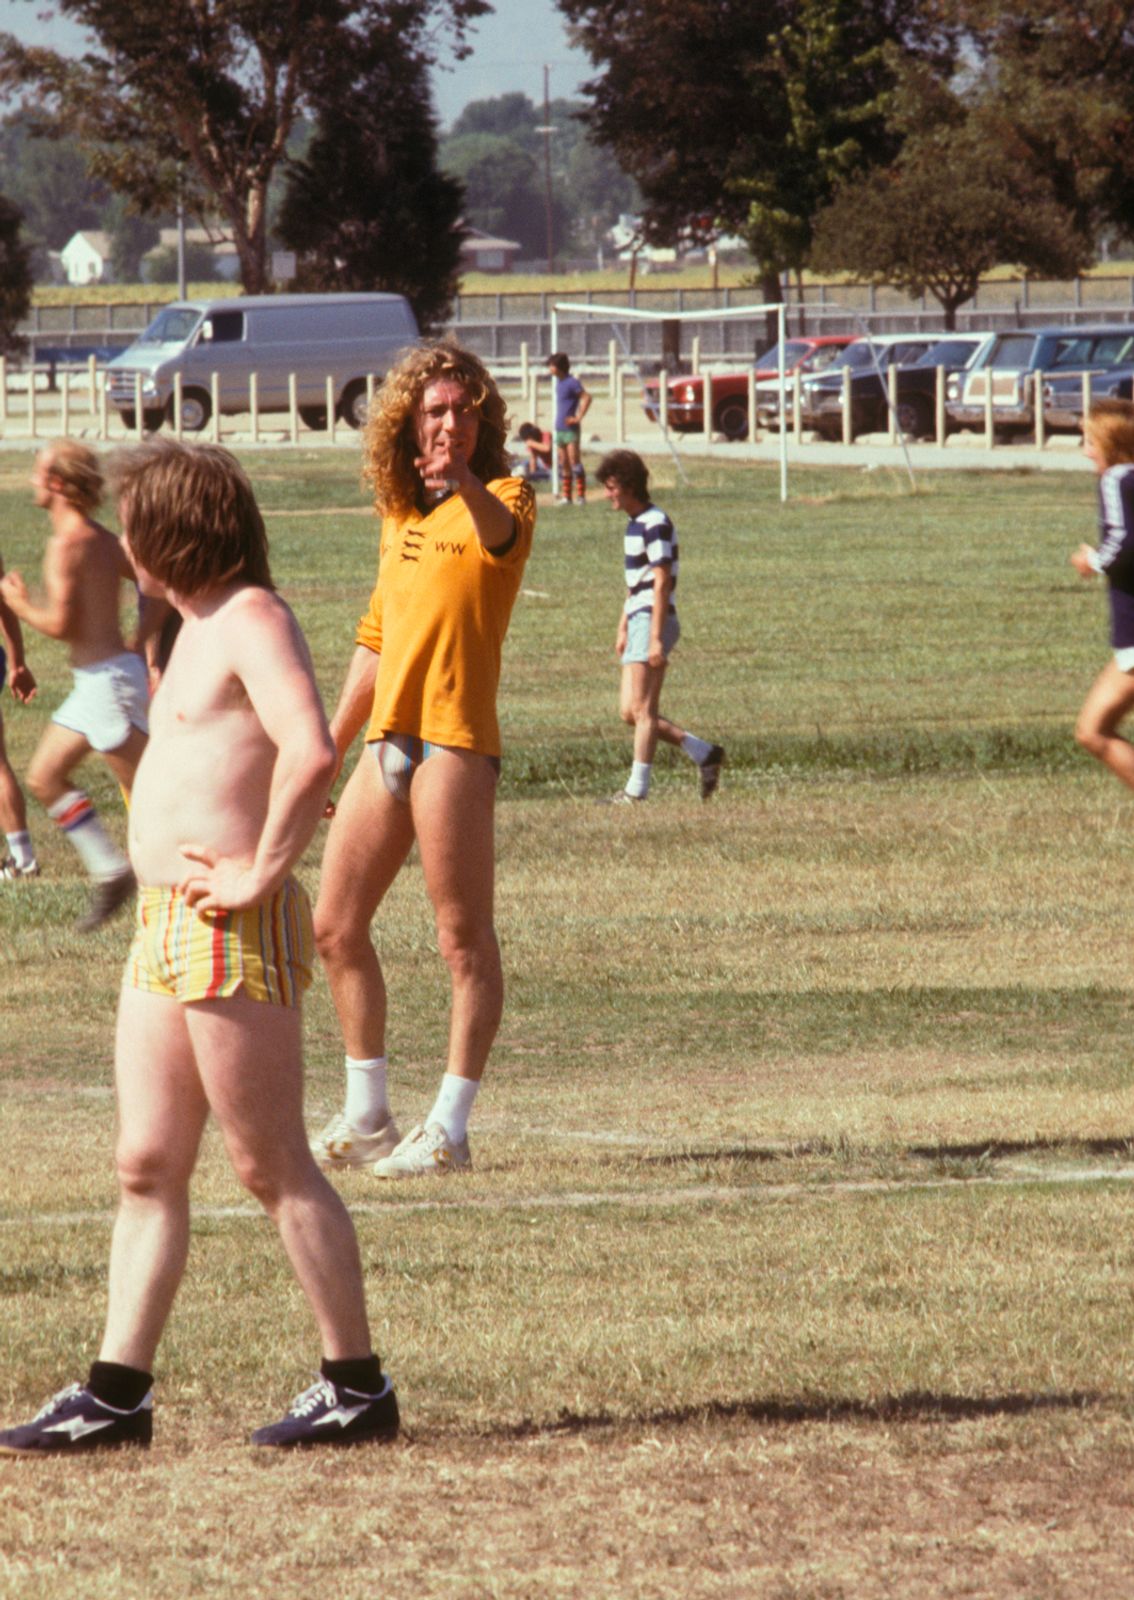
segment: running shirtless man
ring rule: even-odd
[[[184,620],[154,700],[152,737],[138,768],[130,815],[130,852],[140,885],[135,938],[121,988],[116,1043],[119,1203],[110,1252],[108,1313],[101,1351],[85,1382],[60,1391],[30,1423],[0,1433],[0,1453],[66,1452],[151,1441],[153,1361],[185,1267],[189,1240],[189,1184],[208,1115],[215,1115],[236,1174],[272,1219],[320,1331],[324,1358],[318,1382],[299,1396],[283,1419],[254,1433],[253,1444],[283,1447],[390,1439],[398,1432],[397,1399],[371,1348],[358,1247],[349,1214],[311,1155],[304,1126],[300,998],[311,979],[314,944],[308,897],[290,873],[323,813],[337,761],[303,635],[271,582],[264,525],[246,476],[221,448],[159,441],[126,456],[119,479],[121,520],[142,593],[172,601]]]
[[[102,755],[128,798],[147,735],[148,682],[144,659],[126,647],[119,620],[120,585],[134,581],[134,573],[120,540],[91,516],[102,496],[103,478],[97,456],[80,443],[61,439],[37,455],[32,481],[36,505],[47,512],[51,528],[43,565],[44,601],[33,601],[18,571],[0,578],[0,593],[18,620],[69,647],[75,687],[54,714],[34,754],[27,775],[28,788],[75,847],[94,885],[90,909],[77,925],[84,933],[100,926],[132,896],[136,884],[128,860],[107,833],[87,794],[73,785],[70,774],[93,749]]]

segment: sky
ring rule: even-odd
[[[576,97],[581,84],[592,74],[586,53],[571,48],[554,0],[494,0],[494,13],[480,20],[472,34],[473,54],[463,62],[455,62],[434,73],[434,97],[442,128],[449,126],[468,101],[494,97],[511,92],[524,92],[537,104],[543,99],[543,65],[550,67],[550,98]],[[51,16],[50,0],[0,0],[0,31],[9,32],[26,41],[42,43],[62,51],[78,51],[81,47],[81,31],[72,22]]]

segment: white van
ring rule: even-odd
[[[140,375],[144,426],[153,430],[173,417],[174,375],[180,372],[182,385],[181,424],[187,432],[203,430],[211,418],[213,374],[217,379],[221,414],[245,413],[250,409],[249,377],[257,373],[258,408],[266,413],[289,410],[289,374],[296,374],[298,414],[310,428],[326,427],[326,380],[332,378],[336,414],[354,428],[365,422],[368,374],[381,380],[395,355],[420,337],[413,311],[404,296],[387,293],[330,293],[234,297],[203,302],[175,302],[164,308],[140,337],[107,365],[108,392],[129,428],[135,426],[136,378]]]

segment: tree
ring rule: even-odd
[[[5,194],[21,210],[29,243],[44,250],[60,250],[77,230],[101,228],[109,197],[106,186],[88,175],[86,160],[76,140],[66,137],[51,139],[33,136],[28,116],[16,114],[0,125],[0,169],[4,174]]]
[[[1056,200],[1049,182],[1031,166],[1026,153],[1008,138],[992,139],[987,128],[971,125],[944,130],[909,142],[893,166],[872,171],[843,185],[815,221],[811,264],[820,270],[845,270],[873,282],[903,288],[914,294],[931,293],[943,307],[946,329],[954,329],[957,308],[973,296],[983,275],[1001,263],[1058,277],[1074,275],[1091,259],[1090,241],[1077,227],[1074,216]]]
[[[8,200],[0,195],[0,355],[19,353],[26,343],[17,331],[19,324],[27,314],[30,303],[32,283],[30,252],[21,238],[21,211]]]
[[[0,89],[24,88],[35,106],[25,112],[34,130],[72,133],[85,143],[90,171],[147,213],[170,208],[182,163],[192,209],[200,216],[222,216],[238,252],[244,289],[254,293],[266,287],[267,205],[269,185],[296,119],[309,105],[333,105],[338,89],[354,80],[353,62],[360,51],[372,60],[385,40],[395,54],[427,65],[444,46],[458,58],[468,52],[463,40],[467,23],[491,7],[484,0],[350,0],[129,0],[58,0],[58,9],[90,31],[95,45],[80,61],[0,35]]]
[[[282,241],[301,255],[298,286],[315,289],[386,290],[406,294],[423,329],[430,332],[447,320],[459,278],[463,192],[460,183],[438,171],[436,126],[425,68],[411,56],[401,60],[386,47],[375,62],[357,58],[358,77],[353,91],[320,110],[318,124],[303,156],[288,164],[288,181],[276,222]]]
[[[810,218],[842,179],[897,152],[884,112],[902,60],[921,57],[944,68],[952,58],[949,35],[928,25],[921,0],[681,0],[557,0],[601,74],[587,85],[589,129],[641,186],[646,240],[671,244],[692,228],[706,235],[723,228],[745,231],[759,267],[766,299],[779,299],[779,272],[801,264],[810,245]]]
[[[142,258],[159,245],[160,230],[156,221],[139,217],[121,196],[113,196],[107,209],[106,229],[111,239],[110,277],[117,283],[132,283],[140,281]]]
[[[460,177],[466,188],[466,216],[475,226],[519,240],[533,257],[547,254],[547,186],[544,139],[550,156],[553,246],[591,250],[619,213],[634,209],[639,198],[633,180],[622,171],[613,155],[593,140],[584,122],[586,103],[559,98],[550,102],[546,113],[521,92],[470,102],[459,115],[442,145],[441,160],[446,169]]]
[[[956,20],[964,27],[973,55],[973,75],[980,92],[1027,147],[1034,165],[1047,173],[1058,200],[1076,213],[1082,227],[1097,229],[1108,221],[1127,231],[1134,220],[1134,12],[1129,4],[1110,0],[989,0],[951,0]]]

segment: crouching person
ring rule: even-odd
[[[283,1447],[391,1438],[398,1430],[398,1403],[371,1347],[357,1243],[349,1215],[310,1154],[302,1112],[301,994],[310,980],[313,944],[307,897],[291,874],[323,811],[337,763],[303,635],[271,581],[264,525],[248,480],[234,459],[218,447],[156,442],[124,457],[117,483],[124,536],[143,593],[170,601],[184,620],[151,708],[151,737],[136,772],[128,844],[139,887],[137,924],[119,1002],[115,1058],[120,1199],[110,1253],[108,1314],[100,1353],[86,1380],[58,1393],[29,1424],[0,1433],[4,1453],[60,1453],[151,1441],[154,1357],[186,1263],[189,1235],[189,1184],[207,1117],[215,1115],[237,1175],[270,1215],[318,1326],[324,1355],[319,1380],[296,1399],[285,1418],[252,1434],[253,1444]]]

